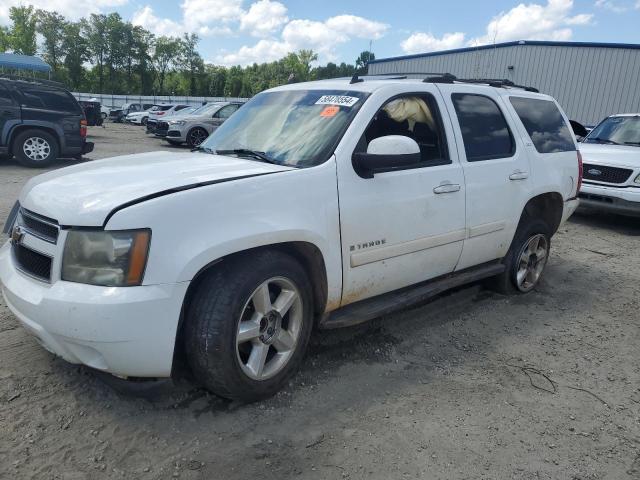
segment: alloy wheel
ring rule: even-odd
[[[516,281],[518,289],[522,292],[527,292],[533,289],[537,283],[547,262],[549,249],[549,243],[545,234],[536,234],[529,238],[523,247],[518,258],[518,268],[516,276]]]
[[[208,136],[205,130],[199,128],[195,128],[189,132],[189,137],[188,141],[191,146],[199,146]]]
[[[44,138],[40,137],[29,137],[24,141],[23,146],[23,151],[28,158],[35,161],[42,161],[47,159],[51,153],[51,146]]]
[[[243,308],[238,324],[236,339],[236,355],[241,368],[248,377],[254,380],[265,380],[279,373],[288,363],[295,351],[302,330],[303,318],[303,304],[301,296],[294,283],[283,277],[274,277],[265,281],[253,292]]]

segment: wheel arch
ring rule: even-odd
[[[557,192],[547,192],[535,196],[527,202],[523,209],[518,227],[529,218],[541,218],[549,227],[551,236],[555,234],[561,222],[564,206],[564,201],[562,195]]]
[[[257,252],[267,250],[274,250],[289,254],[299,262],[306,271],[313,290],[314,304],[314,313],[317,319],[325,310],[328,297],[328,281],[325,261],[321,251],[315,244],[305,241],[288,241],[260,246],[228,254],[210,262],[200,268],[191,281],[184,297],[176,334],[173,366],[181,363],[177,360],[183,356],[183,333],[187,307],[201,282],[207,273],[242,256],[250,255]]]
[[[23,123],[13,128],[9,134],[9,139],[8,143],[9,151],[13,152],[14,143],[17,136],[21,133],[27,130],[41,130],[45,131],[53,136],[57,142],[61,153],[64,146],[63,140],[64,136],[55,127],[46,125],[38,124],[26,123],[28,124]]]

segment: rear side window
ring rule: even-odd
[[[471,162],[511,157],[515,152],[515,142],[504,116],[496,103],[490,98],[484,95],[470,94],[453,94],[452,99],[462,133],[467,160]]]
[[[159,106],[158,110],[162,111],[166,111],[172,108],[172,105],[161,105],[163,106]]]
[[[574,142],[569,129],[556,104],[552,101],[539,99],[519,97],[510,97],[510,101],[528,133],[536,149],[540,153],[550,153],[572,151],[576,150]]]
[[[21,90],[24,106],[30,108],[52,110],[79,113],[80,109],[79,105],[73,96],[64,90],[50,89],[43,87],[33,88],[29,86],[20,88]]]

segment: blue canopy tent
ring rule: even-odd
[[[3,71],[6,69],[13,70],[30,70],[34,72],[38,71],[41,72],[47,72],[50,76],[51,68],[50,66],[40,58],[33,56],[4,53],[0,53],[0,70]]]

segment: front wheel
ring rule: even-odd
[[[200,127],[195,127],[190,130],[187,134],[186,139],[188,146],[192,148],[199,146],[208,136],[208,132],[204,129]]]
[[[146,125],[148,121],[148,117],[142,117],[141,121],[141,125],[145,126]]]
[[[544,221],[530,219],[525,221],[519,226],[511,246],[504,260],[506,271],[492,281],[491,286],[502,293],[527,293],[534,289],[539,282],[548,261],[550,250],[550,240],[551,234],[548,226]]]
[[[266,398],[276,393],[295,372],[301,364],[312,329],[313,319],[312,290],[305,271],[295,259],[283,253],[271,251],[265,251],[237,260],[225,262],[207,274],[199,284],[187,311],[185,337],[187,357],[193,371],[202,384],[217,395],[234,400],[254,401]]]

